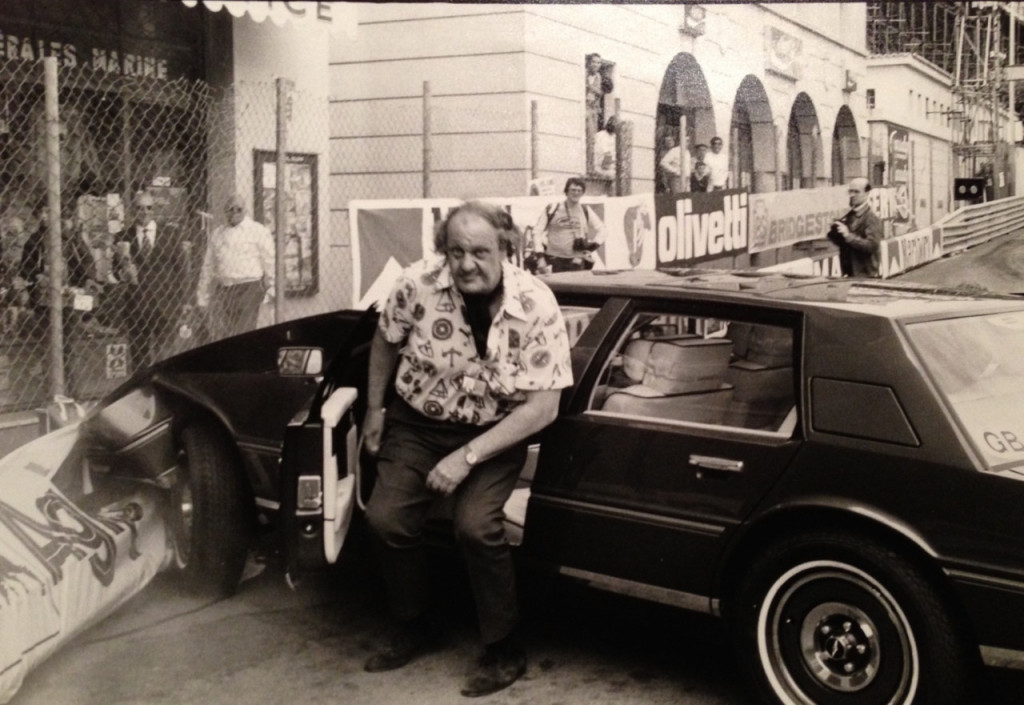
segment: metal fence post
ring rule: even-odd
[[[614,111],[616,131],[615,138],[615,173],[612,186],[612,196],[619,196],[622,192],[622,179],[623,171],[622,167],[623,157],[623,144],[621,130],[621,120],[620,116],[621,106],[621,98],[614,98]]]
[[[64,268],[62,245],[60,147],[60,123],[58,93],[58,66],[56,56],[43,58],[44,76],[44,104],[46,129],[47,207],[48,214],[47,255],[49,270],[50,375],[49,379],[50,397],[65,394],[63,310],[63,290]]]
[[[530,120],[531,148],[531,180],[539,179],[539,124],[538,101],[532,99],[531,104]]]
[[[293,83],[290,79],[278,77],[276,81],[276,143],[275,186],[275,278],[274,323],[283,321],[283,306],[286,287],[285,272],[286,214],[286,208],[288,125],[291,113],[291,91]]]
[[[431,94],[429,81],[423,81],[423,88],[423,197],[427,198],[431,196],[432,145],[431,122]]]

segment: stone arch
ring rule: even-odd
[[[687,53],[679,53],[672,60],[666,69],[659,94],[655,135],[655,174],[656,192],[662,187],[657,165],[662,155],[662,141],[666,135],[673,135],[690,155],[695,144],[708,142],[716,133],[714,114],[710,92],[702,70],[694,57]],[[680,134],[681,123],[685,119],[685,134]]]
[[[838,110],[832,136],[832,185],[839,185],[847,183],[851,178],[865,176],[860,148],[860,142],[855,119],[849,107],[844,105]]]
[[[810,188],[827,183],[824,171],[820,127],[816,110],[812,100],[805,92],[800,92],[794,101],[789,118],[786,145],[786,173],[783,182],[783,190]]]
[[[776,134],[768,96],[761,81],[755,75],[747,75],[740,84],[735,97],[730,128],[729,152],[731,173],[737,176],[734,186],[747,187],[753,193],[773,191],[777,188],[776,176],[777,166]]]

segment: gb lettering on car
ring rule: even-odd
[[[660,196],[655,199],[657,223],[657,268],[667,268],[685,266],[708,261],[723,260],[723,266],[732,266],[731,258],[746,253],[748,246],[748,196],[745,190],[722,190],[713,192],[687,194],[683,196]]]

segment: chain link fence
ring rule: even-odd
[[[82,400],[98,398],[143,366],[217,338],[270,323],[338,308],[349,300],[351,267],[331,253],[330,212],[327,201],[329,123],[325,101],[291,89],[280,96],[276,84],[241,84],[219,91],[200,81],[160,80],[102,72],[80,67],[44,70],[44,61],[0,60],[0,385],[0,411],[31,410],[58,393]],[[227,237],[209,277],[209,315],[197,308],[197,292],[209,240],[227,223],[226,203],[237,193],[248,215],[267,229],[239,244]],[[225,308],[217,298],[238,298],[235,285],[253,280],[248,304]],[[279,209],[276,194],[282,185],[285,197]],[[276,157],[279,144],[286,145],[284,160]],[[281,233],[274,232],[278,216],[285,223]]]

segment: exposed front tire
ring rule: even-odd
[[[179,468],[178,480],[172,488],[169,523],[174,549],[174,559],[190,588],[200,592],[212,592],[221,596],[231,596],[237,589],[246,561],[251,529],[249,518],[249,495],[242,473],[224,433],[207,424],[197,423],[185,427],[180,435]]]
[[[870,540],[838,534],[820,533],[790,538],[769,548],[754,562],[730,609],[731,626],[741,664],[762,701],[790,705],[909,705],[914,704],[955,705],[970,702],[974,662],[939,594],[918,569],[898,554]]]

